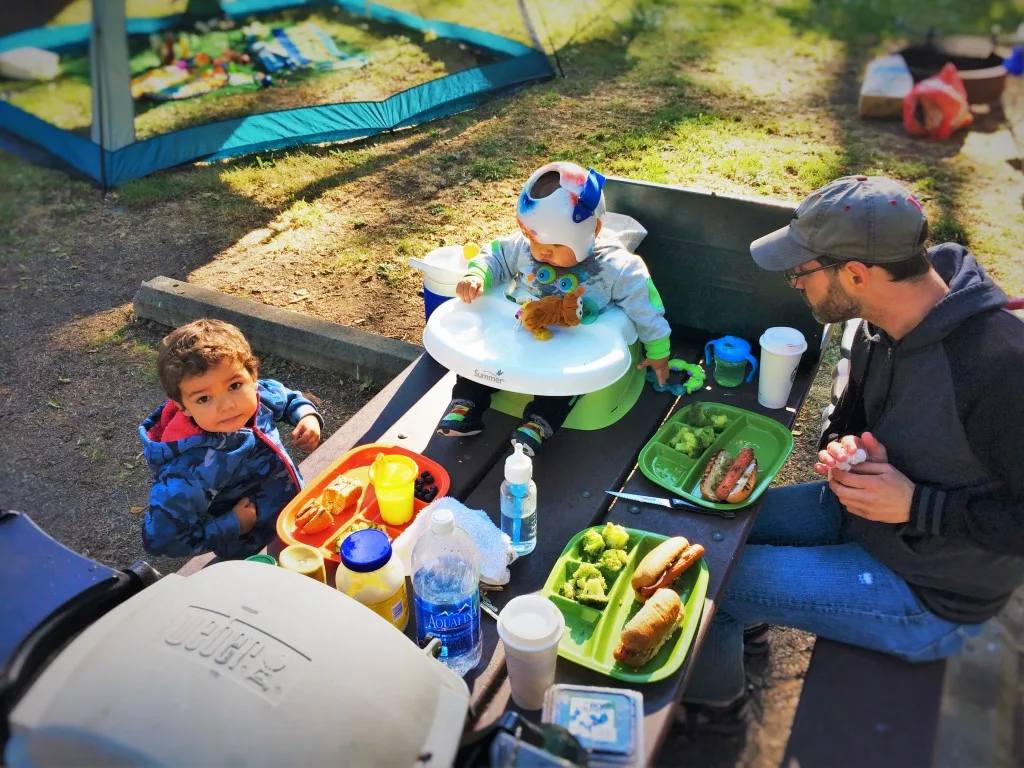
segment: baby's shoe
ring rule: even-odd
[[[551,437],[553,432],[546,420],[538,416],[527,416],[523,421],[512,433],[511,440],[513,447],[518,443],[523,445],[524,453],[532,458],[539,454],[544,440]]]
[[[479,434],[484,428],[482,417],[482,410],[472,401],[461,399],[451,400],[447,410],[447,415],[442,418],[438,424],[436,431],[438,435],[461,437]]]

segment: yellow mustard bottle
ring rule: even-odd
[[[399,558],[393,555],[390,541],[384,532],[374,529],[363,529],[350,534],[343,539],[340,548],[341,562],[337,568],[335,580],[337,589],[365,605],[403,632],[409,617],[409,610],[404,568]]]

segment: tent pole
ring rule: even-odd
[[[92,0],[92,19],[89,56],[90,74],[93,91],[93,119],[92,140],[101,147],[101,176],[106,189],[106,158],[108,153],[135,143],[134,118],[134,106],[131,94],[131,82],[125,0]]]

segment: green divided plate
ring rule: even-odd
[[[639,668],[633,668],[617,662],[613,656],[622,628],[642,606],[635,599],[630,581],[637,563],[656,546],[668,537],[639,530],[627,529],[630,537],[627,549],[629,561],[617,574],[601,568],[608,585],[609,603],[602,608],[584,605],[559,595],[560,585],[572,575],[584,561],[580,556],[580,541],[588,528],[573,537],[566,546],[545,583],[542,593],[558,606],[565,618],[566,628],[559,646],[559,655],[586,667],[620,680],[636,683],[654,682],[668,677],[681,667],[698,628],[709,579],[708,568],[703,558],[683,574],[674,585],[684,605],[680,626],[651,661]],[[603,526],[592,529],[601,532]]]
[[[730,419],[726,428],[700,457],[693,459],[668,445],[675,436],[693,405],[688,405],[672,415],[642,450],[638,459],[639,468],[647,478],[683,498],[705,507],[723,510],[732,510],[744,507],[758,498],[768,486],[793,449],[793,436],[783,424],[772,418],[728,405],[706,402],[701,404],[708,414],[725,414]],[[758,467],[757,484],[749,497],[742,502],[734,504],[710,502],[701,496],[699,487],[703,472],[712,453],[723,448],[734,457],[745,446],[753,448]]]

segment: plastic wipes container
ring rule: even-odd
[[[542,721],[563,727],[578,740],[588,753],[588,766],[599,768],[606,766],[633,766],[642,764],[644,751],[643,696],[635,690],[567,684],[556,684],[549,689],[545,698]]]
[[[335,579],[337,589],[368,607],[403,632],[409,619],[408,600],[404,570],[400,558],[392,556],[392,547],[386,534],[376,529],[363,529],[350,534],[342,541],[340,549],[341,562],[338,566]]]
[[[379,453],[371,465],[369,471],[369,478],[376,495],[381,517],[386,524],[393,526],[401,526],[413,518],[415,481],[419,471],[416,462],[404,455]]]
[[[759,364],[750,353],[750,344],[743,339],[732,336],[726,336],[709,342],[705,346],[705,361],[712,369],[712,376],[718,384],[724,387],[736,387],[745,381],[750,382]],[[746,369],[748,361],[752,367],[748,375]]]
[[[435,249],[427,254],[421,259],[409,258],[409,265],[423,272],[423,291],[425,318],[428,319],[434,310],[443,303],[456,296],[456,287],[464,274],[470,260],[480,253],[480,247],[473,242],[462,246],[448,246]]]

